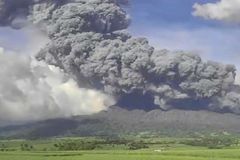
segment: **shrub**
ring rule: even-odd
[[[58,150],[63,151],[67,151],[82,150],[94,150],[97,146],[97,144],[93,142],[85,142],[81,141],[79,142],[65,142],[57,144],[54,144],[54,148],[55,146]]]
[[[135,150],[149,148],[147,145],[142,142],[131,142],[133,143],[129,143],[128,146],[129,150]]]
[[[194,146],[199,146],[208,147],[210,149],[221,149],[221,148],[233,146],[238,144],[238,140],[232,137],[228,136],[213,136],[211,137],[207,137],[191,140],[186,141],[182,142],[184,144]]]

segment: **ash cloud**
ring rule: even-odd
[[[40,51],[36,57],[39,60],[43,60],[49,64],[59,67],[76,79],[79,86],[83,85],[88,89],[97,89],[115,97],[119,105],[124,104],[136,105],[140,98],[145,98],[149,103],[145,106],[152,105],[163,110],[167,110],[175,108],[186,109],[205,109],[220,112],[229,112],[240,114],[240,97],[239,86],[234,84],[236,68],[231,65],[225,65],[214,62],[203,62],[199,56],[191,53],[180,52],[173,52],[166,50],[156,50],[148,44],[147,38],[134,38],[124,30],[130,25],[130,18],[121,7],[122,3],[127,5],[128,1],[120,0],[49,0],[27,0],[20,4],[15,1],[1,0],[0,3],[2,15],[0,21],[2,25],[12,25],[14,20],[18,17],[18,12],[25,16],[26,21],[40,27],[43,32],[48,35],[50,42]]]

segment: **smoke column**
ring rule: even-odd
[[[175,108],[195,110],[204,109],[219,112],[231,112],[236,114],[240,114],[240,101],[239,86],[234,84],[236,68],[232,65],[225,65],[215,62],[203,62],[199,56],[191,53],[179,52],[173,52],[166,50],[156,50],[148,44],[147,39],[133,37],[125,31],[130,23],[129,17],[120,6],[129,2],[125,0],[17,0],[0,0],[0,23],[4,26],[11,26],[14,28],[25,27],[21,22],[25,21],[39,27],[40,30],[47,35],[50,41],[47,45],[40,50],[36,56],[37,60],[46,62],[51,65],[59,67],[76,80],[78,85],[90,89],[98,90],[115,97],[118,105],[127,106],[142,105],[139,103],[142,99],[146,108],[151,107],[157,107],[163,110],[167,110]]]

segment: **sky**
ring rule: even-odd
[[[129,30],[133,35],[148,38],[150,42],[156,49],[184,50],[194,52],[201,55],[206,60],[212,60],[236,65],[240,70],[240,65],[238,65],[240,48],[239,42],[240,38],[240,29],[239,25],[227,23],[227,24],[220,21],[212,20],[206,20],[201,17],[192,16],[194,10],[193,7],[195,3],[203,4],[208,3],[215,3],[219,0],[130,0],[131,4],[127,8],[127,10],[131,16],[132,22]],[[12,30],[8,28],[0,28],[0,45],[7,49],[10,49],[16,51],[26,50],[28,46],[29,40],[27,34],[21,31]]]
[[[240,47],[239,43],[240,39],[240,29],[239,25],[231,23],[225,23],[221,21],[211,20],[207,20],[201,17],[192,16],[194,10],[193,7],[195,3],[203,4],[208,3],[215,3],[219,0],[132,0],[131,4],[128,8],[132,19],[132,23],[130,27],[130,32],[137,36],[147,37],[153,46],[158,49],[183,50],[191,51],[201,55],[206,60],[210,60],[219,61],[224,63],[235,64],[240,70],[240,65],[238,65],[240,58],[239,54],[240,52]]]
[[[24,33],[19,31],[10,29],[11,28],[7,27],[2,28],[1,26],[0,31],[0,43],[1,47],[3,47],[7,49],[15,49],[23,47],[23,43],[24,45],[27,40],[26,37]]]
[[[76,81],[67,75],[63,70],[45,63],[29,57],[33,53],[37,53],[42,45],[46,45],[49,40],[47,36],[38,31],[38,27],[34,27],[27,25],[21,30],[15,30],[6,27],[0,28],[0,84],[0,90],[4,90],[0,96],[0,100],[2,104],[0,108],[0,120],[19,120],[17,119],[27,120],[31,119],[38,120],[58,116],[79,115],[83,113],[94,113],[105,109],[111,104],[115,103],[115,99],[111,96],[105,94],[100,91],[85,89],[86,87],[81,88]],[[204,60],[213,60],[236,65],[240,71],[239,59],[240,45],[239,46],[240,34],[240,0],[138,0],[129,0],[131,4],[123,7],[128,11],[132,20],[132,24],[128,30],[133,35],[139,37],[146,37],[156,49],[183,50],[200,54]],[[223,71],[217,82],[226,84],[234,82],[231,71]],[[213,85],[215,91],[215,81],[208,81],[204,78],[203,81],[199,80],[199,86],[206,90]],[[165,58],[160,58],[151,62],[156,64],[156,68],[164,66]],[[131,75],[128,67],[126,72],[130,77],[130,88],[135,85],[131,78],[142,74],[135,74]],[[163,89],[177,95],[171,85],[163,85]],[[228,103],[238,104],[239,93],[235,97],[229,93],[234,98],[224,103]],[[69,22],[65,16],[61,16],[60,20],[65,24]],[[219,71],[218,67],[213,69],[210,66],[209,73]],[[70,68],[67,61],[59,55],[65,65]],[[123,68],[121,78],[125,78],[125,72]],[[74,21],[72,25],[78,25],[78,21]],[[89,62],[86,72],[93,62]],[[76,57],[68,56],[69,60]],[[13,52],[13,54],[4,54],[7,52]],[[191,67],[186,62],[187,69]],[[154,100],[162,102],[159,95],[159,99]],[[55,11],[62,11],[59,7]],[[65,108],[70,105],[72,109]],[[37,117],[35,118],[35,113],[39,113]],[[88,78],[95,78],[94,72],[93,76]],[[240,85],[240,77],[237,81]],[[37,12],[36,16],[42,15]],[[102,68],[106,68],[99,63]],[[232,70],[229,66],[227,70]],[[159,90],[159,85],[155,90]],[[46,59],[52,59],[46,56]],[[158,94],[162,94],[160,90]],[[223,85],[219,84],[220,88]],[[186,68],[182,67],[185,71]],[[20,55],[25,53],[26,55]]]

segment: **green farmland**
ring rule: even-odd
[[[240,160],[240,148],[237,143],[224,145],[217,142],[221,147],[217,147],[213,149],[208,146],[192,145],[188,145],[195,139],[152,139],[134,140],[134,142],[129,140],[122,141],[122,140],[112,141],[95,138],[66,138],[62,139],[34,140],[4,140],[0,141],[0,160]]]
[[[168,151],[164,151],[160,153],[157,153],[153,151],[148,150],[136,151],[93,151],[84,152],[82,151],[66,152],[14,152],[0,153],[0,159],[3,160],[125,160],[181,160],[240,160],[240,149],[225,149],[215,150],[201,149],[187,148],[189,149],[175,150],[173,149]]]

